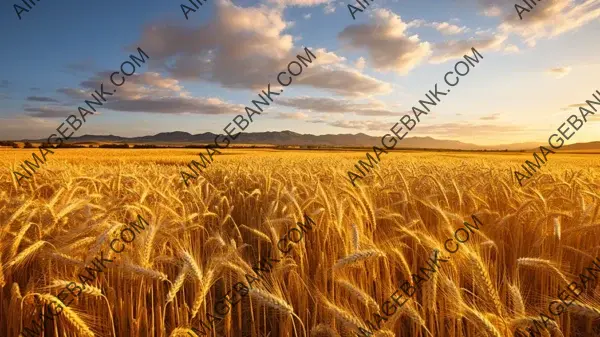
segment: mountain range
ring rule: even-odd
[[[353,134],[333,134],[321,135],[301,134],[287,130],[285,131],[278,131],[247,133],[241,133],[232,145],[241,144],[303,146],[340,147],[368,147],[377,146],[382,147],[381,138],[367,135],[363,133]],[[176,131],[174,132],[165,132],[147,136],[137,137],[125,137],[110,135],[86,135],[71,138],[67,143],[114,143],[147,144],[179,146],[199,144],[213,144],[216,134],[208,132],[199,134],[191,134],[186,132]],[[396,148],[411,149],[435,149],[458,150],[507,150],[511,151],[532,149],[543,145],[547,146],[547,143],[517,143],[497,145],[488,145],[484,146],[452,140],[441,140],[430,137],[409,137],[399,142]],[[560,150],[600,150],[600,141],[586,143],[579,143],[565,146]],[[39,139],[37,140],[23,140],[21,141],[42,142],[46,140]]]

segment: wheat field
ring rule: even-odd
[[[478,154],[447,152],[395,152],[383,156],[380,168],[352,188],[345,174],[365,153],[349,152],[255,150],[226,149],[200,178],[185,188],[179,172],[199,150],[57,149],[30,184],[20,188],[12,178],[11,168],[30,156],[31,150],[1,149],[0,180],[0,336],[16,336],[68,282],[77,281],[78,272],[116,235],[116,229],[142,216],[150,224],[78,298],[55,321],[47,321],[42,336],[196,336],[199,322],[236,283],[245,281],[255,262],[269,256],[280,261],[215,325],[210,336],[355,336],[388,297],[438,249],[443,250],[445,240],[475,214],[483,224],[395,316],[384,322],[374,336],[511,336],[532,317],[547,312],[548,303],[556,298],[558,288],[579,279],[577,275],[598,256],[600,245],[600,156],[588,154],[556,154],[526,187],[519,187],[512,172],[532,154]],[[545,335],[573,337],[576,329],[591,337],[600,305],[595,281]],[[275,248],[278,240],[307,214],[318,224],[286,256]]]

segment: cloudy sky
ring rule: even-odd
[[[274,86],[277,74],[308,46],[318,57],[276,100],[246,131],[290,131],[315,134],[364,133],[380,137],[429,90],[433,88],[464,54],[474,47],[485,57],[409,134],[481,144],[544,142],[584,102],[600,87],[600,19],[600,0],[543,0],[520,20],[511,0],[376,0],[353,20],[347,7],[352,1],[314,0],[207,0],[187,21],[179,5],[189,1],[127,0],[84,1],[64,0],[59,2],[41,1],[19,20],[11,2],[2,3],[0,13],[0,139],[45,138],[101,84],[109,84],[108,76],[140,46],[150,57],[150,62],[142,66],[94,116],[88,115],[88,122],[74,135],[95,134],[138,136],[173,131],[222,133],[222,129],[270,82]],[[595,116],[568,143],[599,140],[600,118]]]

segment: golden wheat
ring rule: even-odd
[[[291,151],[223,149],[224,155],[201,173],[203,177],[184,187],[178,169],[196,152],[190,149],[149,150],[61,149],[60,159],[49,161],[26,187],[19,187],[7,168],[0,171],[0,336],[17,336],[42,311],[34,295],[40,287],[56,294],[72,280],[76,281],[99,255],[114,260],[68,309],[61,321],[46,325],[45,335],[59,337],[92,335],[145,337],[194,336],[202,321],[211,326],[211,334],[226,337],[254,336],[305,337],[294,324],[311,327],[310,336],[354,336],[383,312],[392,294],[408,299],[398,287],[427,265],[432,249],[439,249],[444,257],[451,256],[392,317],[388,317],[372,336],[447,337],[474,336],[509,337],[516,328],[525,328],[557,295],[557,281],[571,283],[600,251],[600,158],[596,155],[573,155],[565,153],[552,159],[535,180],[535,186],[519,187],[511,170],[521,164],[524,154],[493,154],[390,151],[373,174],[359,180],[357,188],[348,183],[345,170],[352,166],[361,153],[352,151]],[[598,290],[592,287],[567,310],[571,318],[551,322],[554,334],[592,324],[599,307],[590,297]],[[301,242],[280,242],[282,235],[308,214],[317,225],[305,231]],[[141,215],[151,224],[136,234],[135,241],[121,245],[120,231]],[[457,243],[451,235],[475,214],[484,225],[470,233],[469,242]],[[26,151],[0,149],[0,160],[8,169],[13,161],[26,158]],[[218,301],[231,307],[226,319],[206,323]],[[258,260],[278,259],[268,271],[256,269]],[[447,239],[456,242],[459,251],[452,254],[444,250],[456,246]]]

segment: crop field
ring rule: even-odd
[[[29,181],[19,186],[12,176],[12,167],[31,157],[31,149],[0,149],[0,336],[130,336],[206,336],[245,337],[338,336],[493,337],[516,336],[543,313],[552,318],[540,332],[541,336],[594,336],[600,307],[594,264],[600,250],[600,155],[551,153],[547,164],[520,188],[512,172],[531,157],[531,153],[394,152],[381,156],[381,165],[352,187],[347,174],[364,152],[227,149],[187,188],[179,175],[199,149],[128,150],[124,149],[58,149]],[[549,303],[558,312],[558,293],[572,282],[579,284],[578,296],[559,317],[549,313]],[[26,328],[36,331],[35,323],[53,307],[46,304],[63,290],[61,314],[45,321],[38,334],[22,332]],[[421,282],[413,278],[434,256],[444,259],[428,280]],[[393,296],[407,302],[396,308],[389,296]],[[147,222],[146,226],[132,227],[141,218]],[[416,289],[411,297],[403,291],[410,286]],[[312,220],[312,230],[299,226]],[[585,287],[580,274],[589,275]]]

